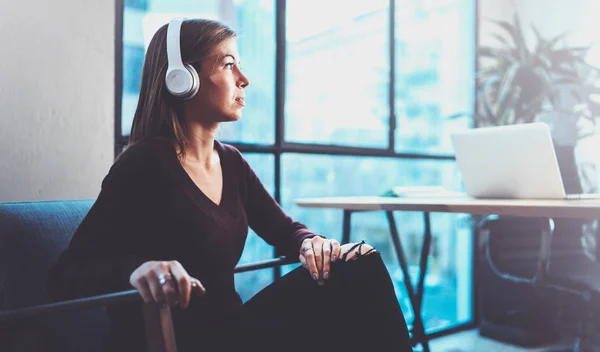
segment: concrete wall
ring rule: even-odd
[[[114,55],[115,1],[99,0],[73,1],[61,0],[0,0],[0,41],[3,53],[0,62],[0,201],[67,199],[96,197],[101,183],[112,162],[114,137]]]

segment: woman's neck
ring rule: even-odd
[[[215,163],[213,153],[215,136],[218,130],[218,122],[210,126],[206,126],[197,123],[187,125],[187,140],[185,148],[185,162],[187,163],[200,164],[209,169]]]

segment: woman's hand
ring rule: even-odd
[[[320,285],[324,285],[324,280],[329,279],[330,271],[330,263],[334,262],[340,258],[341,248],[340,243],[334,239],[326,239],[317,236],[312,238],[304,240],[302,243],[300,251],[299,259],[302,264],[310,273],[313,279],[317,281]]]
[[[189,304],[191,293],[202,296],[207,292],[198,279],[189,276],[181,264],[177,261],[148,261],[137,268],[130,276],[130,284],[138,290],[145,303],[153,303],[167,304],[170,306],[177,305],[182,308],[186,308]]]

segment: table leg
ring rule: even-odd
[[[554,222],[552,218],[548,218],[546,223],[543,224],[542,236],[541,241],[540,250],[538,258],[538,265],[534,279],[534,283],[543,283],[547,275],[549,269],[552,240],[554,229]]]
[[[345,209],[343,213],[343,227],[342,240],[342,244],[346,244],[350,242],[350,234],[351,220],[352,210],[349,210]]]
[[[416,297],[417,301],[415,305],[419,308],[419,313],[422,306],[422,301],[424,293],[424,285],[425,275],[427,271],[428,258],[430,250],[432,236],[431,232],[430,213],[425,211],[424,215],[425,231],[421,250],[419,268],[419,279],[416,293]]]
[[[413,343],[421,343],[424,352],[430,351],[421,315],[421,306],[423,291],[423,287],[431,238],[430,224],[429,217],[429,213],[425,213],[425,233],[423,247],[421,253],[419,282],[417,283],[418,291],[416,294],[413,288],[407,263],[398,232],[395,220],[392,211],[386,211],[393,242],[396,252],[404,277],[404,282],[414,314],[413,327]]]

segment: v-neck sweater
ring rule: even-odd
[[[63,252],[50,272],[48,286],[49,292],[55,299],[69,299],[131,289],[129,278],[133,271],[146,261],[166,261],[177,260],[190,275],[200,280],[207,290],[207,295],[196,304],[206,317],[241,305],[241,300],[234,288],[234,269],[240,259],[246,240],[249,226],[268,243],[276,247],[282,254],[295,258],[304,239],[317,236],[301,223],[291,219],[270,195],[244,157],[235,147],[215,141],[214,145],[219,154],[222,169],[223,185],[221,202],[217,205],[201,191],[183,168],[172,144],[166,140],[152,139],[136,143],[127,148],[116,160],[102,183],[101,191],[94,204],[76,231],[68,248]]]

